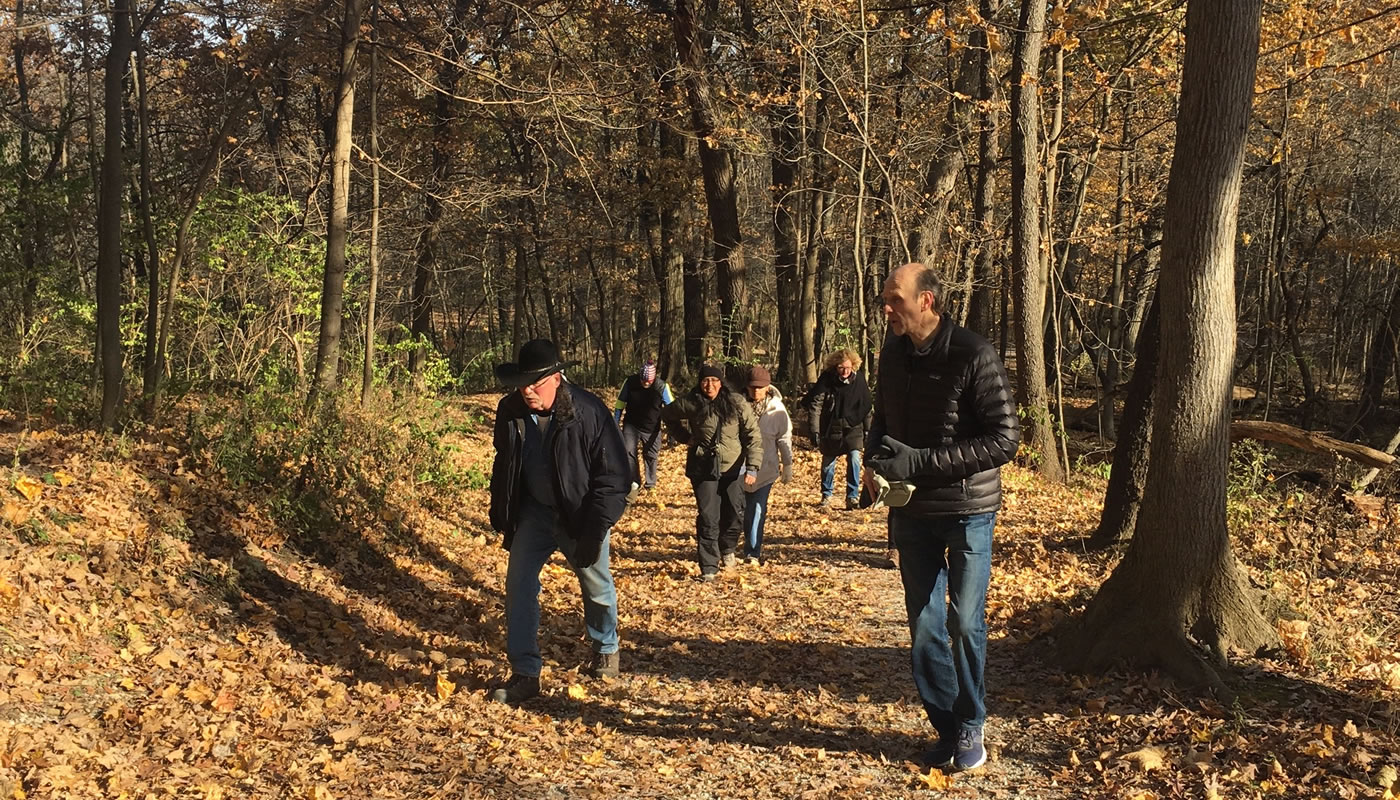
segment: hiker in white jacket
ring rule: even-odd
[[[745,546],[744,561],[751,566],[760,564],[763,531],[767,516],[769,496],[774,483],[780,476],[785,484],[791,480],[793,460],[791,440],[792,428],[790,416],[776,387],[771,385],[771,376],[768,370],[760,366],[751,368],[747,391],[758,421],[763,445],[763,457],[754,484],[745,486]]]

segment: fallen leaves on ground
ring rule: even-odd
[[[1048,486],[1020,468],[1007,468],[989,603],[989,764],[977,772],[952,777],[914,765],[932,737],[908,674],[908,643],[898,573],[883,568],[884,515],[816,508],[819,456],[800,448],[794,482],[775,486],[762,567],[738,566],[710,585],[694,582],[694,509],[678,448],[663,451],[661,486],[635,504],[614,531],[613,562],[620,601],[622,679],[591,680],[576,580],[559,557],[542,573],[543,698],[518,709],[488,702],[489,687],[506,677],[502,593],[506,555],[485,521],[486,492],[464,488],[439,498],[410,483],[382,487],[375,513],[310,532],[292,527],[270,488],[242,484],[194,459],[171,430],[113,441],[82,432],[53,429],[0,434],[0,448],[16,455],[0,490],[0,797],[402,798],[445,797],[1094,797],[1365,798],[1395,795],[1396,787],[1400,610],[1395,599],[1396,531],[1383,525],[1351,529],[1306,508],[1235,531],[1237,548],[1255,583],[1291,600],[1297,620],[1281,622],[1282,652],[1238,659],[1231,706],[1182,691],[1156,675],[1075,676],[1053,668],[1053,636],[1109,573],[1116,557],[1078,547],[1097,519],[1102,483]],[[453,440],[462,468],[490,469],[486,429]],[[492,409],[492,398],[468,398],[463,410]]]

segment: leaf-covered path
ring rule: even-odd
[[[1049,665],[1053,627],[1086,599],[1111,565],[1111,556],[1083,554],[1074,544],[1095,519],[1101,486],[1046,487],[1018,468],[1008,468],[989,602],[990,763],[983,771],[949,778],[910,763],[930,736],[908,675],[907,642],[897,572],[885,568],[882,515],[817,509],[817,455],[802,449],[794,483],[775,487],[763,567],[736,566],[711,585],[693,581],[693,510],[678,448],[663,451],[661,486],[634,506],[615,531],[613,562],[620,600],[623,677],[612,681],[589,679],[576,581],[557,556],[544,575],[545,696],[519,710],[485,701],[488,686],[504,677],[502,591],[506,555],[486,526],[484,489],[464,489],[431,500],[404,486],[361,501],[375,513],[316,537],[292,537],[274,491],[236,487],[164,433],[118,440],[43,430],[0,434],[16,462],[7,475],[0,542],[0,797],[586,798],[591,797],[1374,797],[1395,756],[1400,656],[1382,632],[1398,618],[1365,572],[1332,578],[1323,599],[1357,609],[1348,664],[1298,666],[1310,657],[1245,663],[1240,703],[1230,709],[1137,674],[1095,679],[1064,675]],[[456,441],[463,473],[489,466],[489,442],[480,432]]]

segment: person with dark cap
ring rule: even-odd
[[[615,419],[620,428],[628,462],[632,467],[632,490],[628,499],[633,499],[638,489],[653,490],[657,481],[657,465],[661,444],[661,409],[674,400],[668,383],[658,379],[655,359],[647,359],[638,372],[627,379],[621,387],[615,406]],[[642,460],[645,466],[645,483],[637,461],[638,443],[642,445]]]
[[[791,419],[778,390],[772,383],[770,371],[761,366],[755,366],[750,371],[748,385],[749,400],[758,421],[763,450],[762,468],[757,471],[755,482],[751,485],[745,484],[745,509],[744,522],[745,542],[744,559],[747,564],[755,566],[761,564],[761,552],[770,494],[775,481],[781,478],[785,484],[791,480],[793,463]]]
[[[490,525],[502,533],[509,556],[505,583],[507,647],[512,677],[492,694],[492,699],[516,705],[539,695],[542,660],[538,643],[540,572],[556,550],[561,551],[577,576],[582,593],[585,625],[593,650],[590,672],[596,677],[615,677],[620,673],[616,591],[610,571],[610,530],[625,511],[630,476],[620,434],[601,398],[568,382],[562,371],[580,362],[563,360],[552,341],[537,338],[522,346],[517,361],[496,366],[495,375],[502,384],[513,389],[498,405],[494,427],[495,454],[490,483]]]
[[[662,417],[673,429],[678,440],[689,442],[685,473],[691,481],[697,504],[696,532],[700,581],[715,581],[720,569],[736,565],[744,505],[743,488],[755,484],[758,471],[763,467],[763,448],[758,425],[752,409],[741,394],[725,386],[720,368],[711,364],[701,367],[697,388],[662,409]]]

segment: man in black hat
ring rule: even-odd
[[[582,592],[586,627],[594,651],[590,672],[596,677],[616,677],[619,673],[616,594],[609,566],[609,533],[625,509],[630,477],[621,437],[602,399],[564,379],[563,370],[580,362],[562,360],[553,342],[539,338],[522,346],[517,362],[499,365],[494,372],[503,385],[516,389],[499,402],[494,429],[495,456],[490,486],[490,523],[503,534],[509,557],[506,579],[507,650],[513,677],[491,695],[494,700],[516,704],[539,695],[542,660],[538,645],[540,572],[557,548],[576,572]]]

